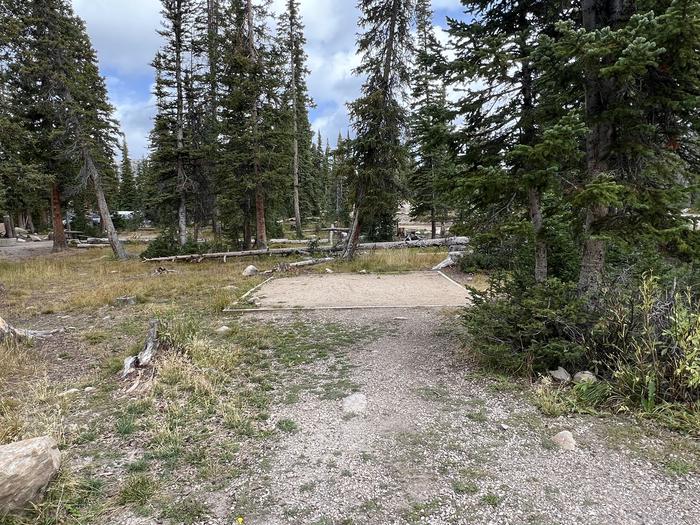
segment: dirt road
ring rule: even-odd
[[[371,342],[361,344],[312,367],[294,381],[301,392],[297,400],[275,405],[272,419],[285,422],[292,430],[266,451],[253,470],[229,492],[231,506],[245,513],[245,522],[255,525],[307,524],[577,524],[586,523],[666,525],[698,523],[700,479],[673,471],[672,439],[646,436],[632,421],[586,417],[546,419],[532,406],[522,388],[506,381],[485,378],[455,359],[460,346],[451,332],[456,325],[455,312],[384,310],[305,313],[304,318],[315,323],[335,322],[375,332]],[[366,399],[366,409],[358,414],[343,412],[343,400],[315,392],[312,385],[332,377],[345,383]],[[579,444],[576,451],[566,452],[555,447],[549,439],[562,430],[571,430]],[[261,317],[266,322],[284,323],[288,314]]]

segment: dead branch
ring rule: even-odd
[[[143,368],[150,365],[155,355],[160,347],[160,342],[158,338],[158,333],[160,325],[158,320],[153,319],[149,321],[149,325],[148,334],[142,350],[137,356],[132,356],[124,360],[124,368],[122,374],[122,378],[126,378],[138,368]]]
[[[15,340],[26,340],[43,339],[64,331],[64,329],[60,329],[47,331],[39,331],[15,328],[8,323],[0,316],[0,342],[10,339]]]

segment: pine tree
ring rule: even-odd
[[[287,0],[286,9],[280,21],[279,33],[282,37],[282,44],[289,57],[289,79],[288,96],[291,102],[292,110],[292,158],[293,202],[296,232],[298,238],[302,238],[302,221],[300,191],[301,185],[300,180],[309,176],[311,145],[312,134],[308,113],[308,108],[311,103],[306,83],[306,76],[308,75],[307,58],[304,48],[306,41],[304,34],[304,27],[300,17],[298,0]]]
[[[137,190],[132,161],[129,155],[128,146],[126,140],[123,140],[122,149],[122,158],[120,174],[120,196],[119,201],[122,210],[132,211],[136,211],[140,209],[138,192]]]
[[[393,220],[398,203],[398,180],[405,171],[407,163],[406,149],[403,141],[407,119],[402,100],[409,78],[409,66],[412,47],[411,38],[412,0],[361,0],[358,5],[361,10],[360,26],[364,31],[358,38],[358,52],[362,54],[362,62],[356,73],[366,76],[361,97],[350,105],[351,117],[356,134],[353,147],[357,171],[350,177],[355,205],[354,217],[344,257],[349,259],[354,256],[361,232],[364,228],[368,228],[373,238],[389,236],[393,228]]]
[[[51,176],[51,194],[55,250],[63,250],[66,246],[62,209],[65,198],[79,194],[89,181],[95,190],[103,222],[118,258],[127,257],[113,229],[101,181],[101,172],[113,167],[113,148],[115,141],[116,123],[112,117],[113,109],[108,102],[105,83],[100,75],[95,53],[92,48],[83,23],[64,0],[32,0],[21,13],[20,22],[22,27],[11,63],[9,81],[12,112],[27,132],[34,165]]]
[[[230,235],[236,238],[242,233],[244,247],[248,248],[253,230],[251,221],[254,211],[256,243],[259,249],[267,248],[267,229],[275,224],[274,216],[287,208],[285,195],[289,195],[291,188],[287,167],[291,165],[292,139],[293,135],[288,101],[285,97],[287,55],[270,33],[269,28],[272,17],[267,2],[256,4],[247,0],[231,2],[228,18],[230,22],[226,30],[226,38],[229,43],[223,58],[224,68],[221,77],[224,94],[222,101],[222,132],[224,155],[228,171],[220,175],[221,198],[226,210],[225,222]]]
[[[158,113],[151,136],[151,144],[155,165],[161,178],[163,189],[167,188],[163,195],[162,204],[177,208],[177,223],[178,241],[181,246],[187,243],[188,199],[193,189],[193,179],[187,168],[189,150],[185,143],[185,102],[186,76],[192,72],[187,67],[187,63],[194,63],[193,51],[193,31],[197,6],[194,0],[161,0],[162,8],[163,28],[159,32],[166,42],[156,56],[152,64],[156,72],[156,82],[155,91]]]
[[[408,179],[408,183],[412,204],[412,214],[417,217],[427,214],[430,218],[432,239],[436,237],[438,217],[445,221],[447,213],[447,205],[448,195],[455,172],[455,167],[450,151],[450,138],[452,133],[451,114],[447,101],[445,84],[440,71],[444,69],[444,61],[441,47],[433,31],[431,0],[418,0],[416,6],[416,17],[417,51],[413,74],[412,91],[413,104],[410,122],[411,126],[411,142],[414,164]]]

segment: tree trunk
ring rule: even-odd
[[[56,182],[52,187],[51,197],[53,230],[53,252],[61,252],[67,250],[67,244],[62,214],[60,189]]]
[[[529,211],[533,228],[535,244],[535,278],[536,282],[541,283],[545,282],[548,276],[547,244],[543,237],[543,219],[541,207],[541,192],[535,188],[530,188],[528,191]]]
[[[3,221],[5,229],[5,237],[8,238],[15,238],[15,234],[11,219],[9,214],[5,214],[3,217]]]
[[[265,198],[262,183],[258,183],[256,186],[255,198],[256,204],[256,238],[257,248],[261,250],[267,249],[266,217],[265,216]]]
[[[28,230],[31,232],[29,233],[35,234],[36,232],[36,228],[34,224],[33,219],[31,212],[28,209],[26,213]]]
[[[602,77],[599,71],[595,70],[586,74],[585,82],[586,90],[586,119],[590,128],[586,143],[587,177],[589,182],[609,171],[614,139],[614,127],[604,116],[614,102],[616,95],[616,83],[614,78]],[[584,231],[585,238],[578,284],[579,294],[589,298],[589,304],[593,305],[600,294],[604,273],[606,253],[606,242],[597,235],[600,226],[609,213],[609,206],[597,202],[587,209]],[[584,28],[590,32],[609,26],[616,26],[632,13],[627,13],[629,6],[625,0],[583,0],[582,5]]]
[[[297,52],[295,38],[295,32],[294,21],[290,11],[290,25],[289,29],[290,47],[291,91],[293,115],[293,181],[295,224],[297,237],[301,239],[303,237],[300,204],[299,159],[298,114],[299,112],[297,94],[297,81],[296,60]]]
[[[359,243],[362,226],[360,206],[360,200],[359,198],[355,208],[353,220],[350,230],[346,246],[342,256],[345,260],[352,260],[356,253]]]
[[[176,167],[177,171],[177,189],[179,196],[178,219],[178,226],[179,242],[180,246],[184,246],[187,242],[187,229],[186,188],[187,184],[186,175],[184,169],[183,153],[184,147],[184,100],[182,74],[182,62],[183,42],[184,32],[181,8],[178,8],[178,19],[172,23],[175,35],[175,75],[176,93],[177,155]]]
[[[179,242],[180,246],[184,246],[187,242],[187,220],[186,199],[184,193],[180,192],[179,200],[178,213],[178,228]]]
[[[84,161],[95,190],[99,211],[101,217],[102,225],[106,232],[111,247],[116,258],[122,261],[129,258],[118,236],[118,234],[114,226],[102,186],[101,182],[101,178],[88,151],[84,151]]]

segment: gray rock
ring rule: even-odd
[[[554,379],[560,382],[567,383],[571,381],[571,376],[563,367],[559,367],[557,370],[549,371],[549,375]]]
[[[575,439],[570,431],[564,431],[551,438],[551,441],[561,449],[567,451],[572,451],[576,450],[577,445]]]
[[[588,371],[582,371],[575,374],[573,381],[577,384],[589,382],[592,383],[597,382],[597,377],[592,372]]]
[[[358,415],[366,413],[367,409],[367,399],[365,395],[360,393],[355,393],[345,398],[342,403],[343,411],[347,414]]]
[[[57,473],[61,464],[61,458],[57,442],[51,437],[45,436],[2,446],[0,446],[0,515],[26,508],[29,504],[36,503],[40,500],[47,486]]]
[[[253,265],[250,265],[244,270],[242,275],[247,277],[251,277],[257,275],[259,272],[258,268]]]
[[[116,305],[119,306],[133,306],[137,304],[137,299],[134,297],[127,296],[125,297],[120,297],[115,300]]]
[[[222,335],[226,335],[232,332],[231,328],[225,325],[223,325],[216,330],[216,333]]]

